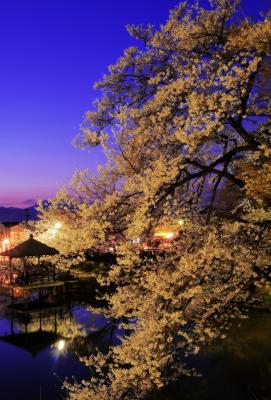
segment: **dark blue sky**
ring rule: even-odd
[[[2,0],[0,6],[0,50],[1,58],[0,81],[0,206],[15,206],[26,207],[35,203],[37,197],[46,198],[54,193],[63,183],[67,183],[75,169],[89,167],[94,171],[98,163],[103,163],[103,158],[98,149],[88,153],[73,148],[71,141],[78,131],[85,111],[90,109],[96,94],[92,87],[107,69],[108,65],[114,63],[126,47],[136,43],[125,30],[125,25],[133,23],[151,23],[159,25],[167,19],[169,9],[178,4],[177,0],[39,0]],[[260,10],[267,8],[268,0],[243,0],[243,11],[256,17]]]

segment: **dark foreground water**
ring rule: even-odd
[[[8,298],[2,295],[0,302],[0,400],[61,400],[65,394],[61,389],[62,382],[67,377],[70,381],[75,380],[87,379],[90,375],[89,371],[80,361],[78,357],[91,354],[96,346],[105,351],[110,343],[117,344],[117,330],[103,316],[89,312],[85,303],[73,301],[56,307],[51,306],[46,309],[27,312],[13,312],[7,308]],[[271,314],[267,313],[254,312],[248,320],[242,321],[242,327],[233,327],[229,332],[228,338],[205,349],[189,363],[202,374],[202,378],[183,378],[179,381],[162,392],[154,395],[153,399],[182,400],[271,400]]]
[[[271,400],[271,314],[263,312],[256,311],[250,314],[250,318],[242,322],[241,328],[239,325],[240,321],[236,322],[230,330],[226,339],[218,341],[207,348],[203,349],[197,356],[188,363],[192,366],[197,368],[203,377],[199,378],[183,378],[178,382],[165,390],[160,396],[156,396],[155,400],[165,399],[168,400]]]
[[[104,316],[89,312],[87,304],[82,305],[76,301],[68,302],[64,300],[58,305],[48,303],[46,307],[35,306],[32,310],[25,311],[23,306],[18,310],[10,309],[10,299],[6,296],[0,296],[0,400],[59,400],[65,398],[65,394],[62,389],[63,379],[68,378],[70,382],[77,380],[88,379],[90,375],[89,369],[80,362],[80,357],[91,354],[96,347],[106,352],[110,344],[119,344],[116,335],[121,333]]]

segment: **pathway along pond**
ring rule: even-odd
[[[94,348],[98,347],[105,351],[111,343],[117,346],[118,342],[117,335],[122,334],[101,315],[92,313],[87,310],[89,300],[87,292],[78,288],[77,296],[69,302],[64,302],[57,307],[50,307],[46,309],[27,312],[13,312],[6,307],[9,302],[9,298],[3,294],[0,299],[0,400],[62,400],[64,394],[61,388],[63,380],[67,378],[71,381],[76,380],[89,379],[90,371],[79,361],[79,357],[91,354]],[[253,312],[248,320],[243,320],[241,328],[234,327],[230,330],[227,338],[203,349],[200,353],[189,362],[202,374],[201,378],[182,378],[178,382],[152,397],[153,400],[230,400],[271,400],[271,313]]]

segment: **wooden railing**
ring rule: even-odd
[[[51,283],[59,281],[66,281],[73,278],[70,272],[69,271],[67,272],[48,272],[31,274],[27,274],[23,276],[18,276],[13,283],[16,285],[21,286],[25,286],[29,285],[38,284]]]

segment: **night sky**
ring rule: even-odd
[[[176,0],[46,0],[2,0],[0,7],[0,50],[1,54],[0,87],[0,206],[27,207],[34,204],[39,196],[44,199],[54,194],[62,184],[67,183],[75,169],[88,167],[94,171],[98,163],[105,161],[98,148],[86,153],[72,147],[71,141],[78,132],[85,111],[91,108],[91,104],[97,95],[92,88],[95,81],[99,80],[107,70],[107,66],[114,63],[126,47],[138,44],[125,30],[125,25],[133,23],[150,23],[159,25],[167,19],[169,9],[180,2]],[[243,0],[243,12],[257,18],[259,11],[268,9],[268,0]],[[202,0],[202,4],[206,5],[207,1]]]

